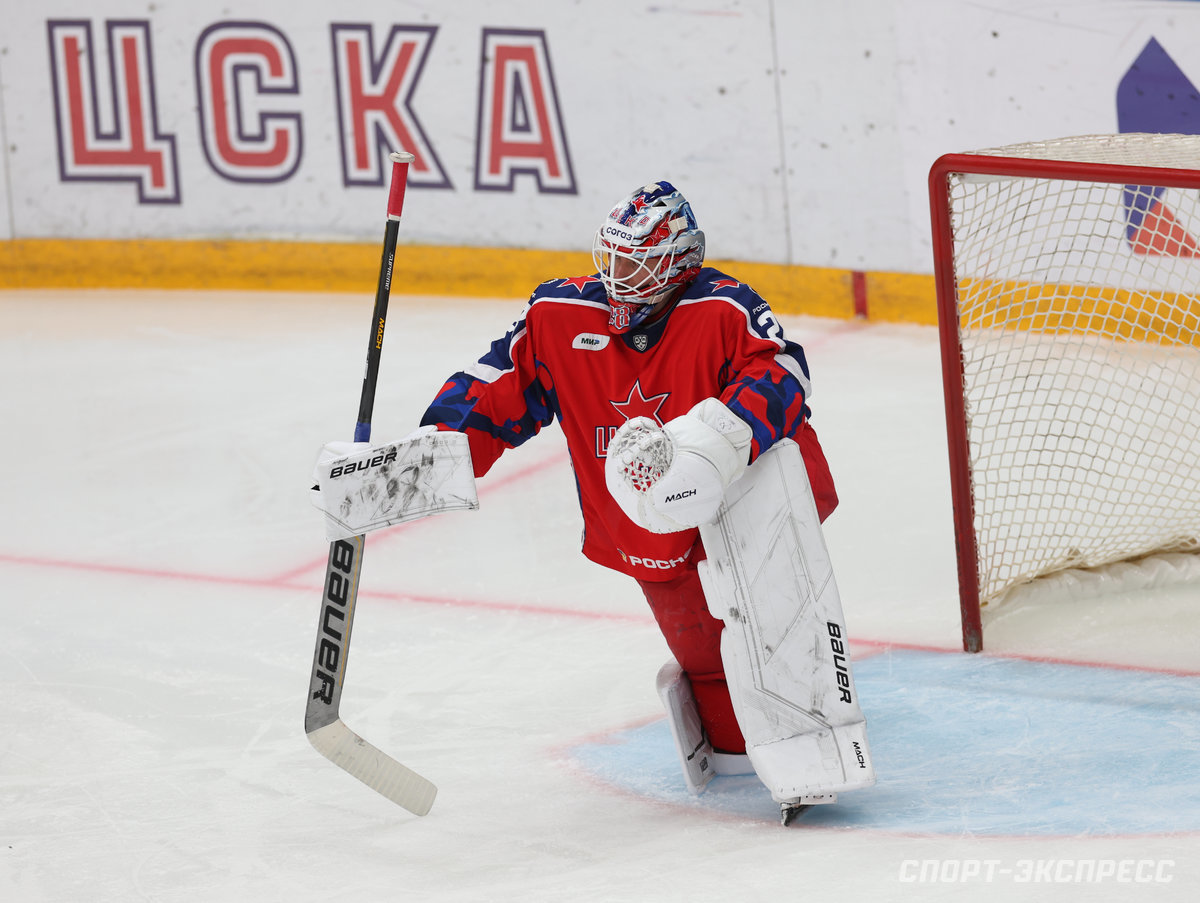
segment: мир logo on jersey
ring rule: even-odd
[[[601,351],[609,344],[610,336],[593,333],[580,333],[574,339],[571,347],[575,349]]]

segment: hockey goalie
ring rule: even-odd
[[[593,238],[594,274],[547,279],[535,289],[519,319],[479,360],[447,379],[421,419],[422,430],[393,456],[368,447],[323,461],[320,488],[331,537],[423,512],[475,505],[473,479],[483,478],[497,459],[557,420],[568,443],[584,525],[583,555],[637,580],[674,658],[660,673],[659,682],[689,787],[699,794],[719,772],[756,773],[779,803],[785,824],[798,811],[875,782],[863,720],[851,674],[843,615],[819,524],[838,504],[831,475],[809,418],[810,377],[802,346],[786,338],[768,303],[748,285],[704,264],[705,241],[689,203],[673,185],[661,180],[637,188],[609,211]]]

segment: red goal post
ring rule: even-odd
[[[1161,553],[1200,550],[1200,136],[1129,134],[1066,138],[942,156],[930,168],[929,195],[964,649],[981,650],[985,614],[1046,575],[1103,567]]]

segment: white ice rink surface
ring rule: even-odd
[[[668,653],[633,582],[589,563],[578,553],[579,516],[562,438],[556,426],[504,459],[480,484],[481,511],[431,519],[369,536],[342,715],[354,730],[437,783],[440,796],[427,818],[408,814],[351,779],[311,749],[301,727],[327,547],[305,491],[318,446],[353,431],[372,299],[340,295],[0,292],[0,615],[0,901],[447,901],[1200,900],[1200,609],[1195,588],[1016,611],[990,628],[984,657],[961,654],[936,334],[933,329],[785,317],[787,334],[805,346],[814,375],[814,415],[843,499],[827,525],[880,783],[784,830],[747,788],[729,808],[683,795],[653,682]],[[373,432],[380,441],[406,435],[447,375],[477,357],[519,312],[523,302],[393,297]]]

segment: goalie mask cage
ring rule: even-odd
[[[1069,138],[942,156],[928,176],[964,649],[981,650],[984,613],[1044,576],[1200,547],[1200,144],[1200,135],[1126,134]]]

